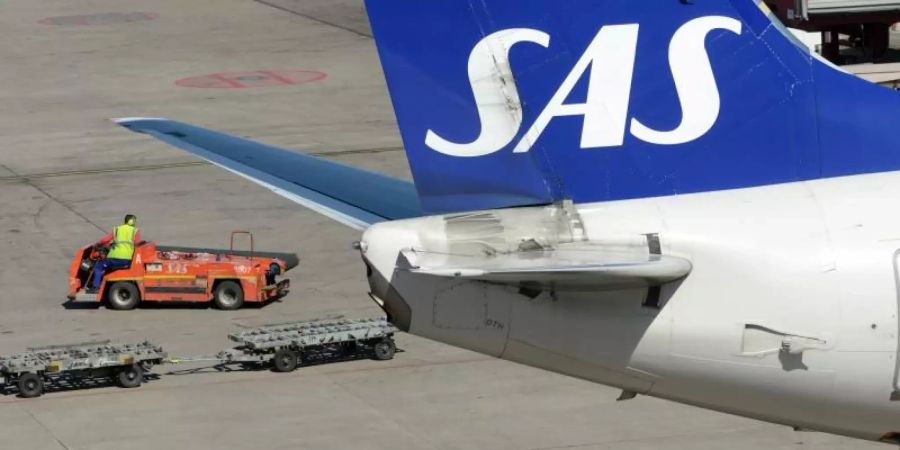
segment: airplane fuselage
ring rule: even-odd
[[[900,434],[900,387],[898,383],[898,294],[900,251],[900,173],[894,172],[707,193],[592,204],[525,208],[382,223],[368,228],[361,243],[373,293],[394,321],[411,333],[502,358],[647,395],[782,424],[867,439],[896,442]],[[438,252],[502,252],[528,239],[551,243],[583,240],[613,247],[638,249],[686,258],[694,265],[687,278],[655,289],[593,290],[558,290],[498,285],[475,281],[417,274],[404,270],[403,250],[415,248]]]

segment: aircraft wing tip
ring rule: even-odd
[[[123,117],[119,118],[111,118],[110,120],[116,124],[124,126],[140,122],[153,121],[169,121],[169,119],[157,117]]]

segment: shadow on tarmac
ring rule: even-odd
[[[171,309],[177,310],[180,309],[194,310],[211,309],[216,309],[212,301],[204,302],[182,302],[172,301],[164,302],[142,301],[136,309],[156,310]],[[60,305],[67,310],[95,310],[105,306],[104,302],[78,302],[71,300],[67,300]],[[282,303],[283,296],[274,298],[265,302],[245,302],[240,309],[262,309],[274,303]]]

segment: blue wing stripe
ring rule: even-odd
[[[414,185],[410,182],[341,164],[174,121],[162,119],[130,118],[116,120],[119,124],[133,131],[150,135],[164,142],[187,151],[270,189],[274,192],[354,228],[361,229],[378,222],[422,216]]]

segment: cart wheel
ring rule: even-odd
[[[144,371],[140,365],[134,364],[135,365],[126,366],[119,369],[116,375],[116,379],[120,387],[127,388],[134,388],[140,386],[143,381],[143,375]]]
[[[214,302],[219,309],[226,310],[235,310],[240,308],[244,302],[244,294],[240,284],[234,281],[223,281],[218,284],[213,294]]]
[[[113,284],[109,289],[107,295],[107,300],[110,307],[116,310],[130,310],[135,308],[141,301],[140,294],[136,286],[130,282],[121,281]]]
[[[388,360],[393,359],[396,351],[396,346],[392,338],[384,338],[373,346],[374,355],[375,359],[380,360]]]
[[[284,348],[276,352],[273,358],[273,363],[274,367],[277,372],[291,372],[297,368],[299,361],[299,357],[296,351]]]
[[[24,373],[18,377],[18,388],[20,396],[24,398],[32,398],[42,396],[44,384],[42,378],[40,375],[33,373]]]

